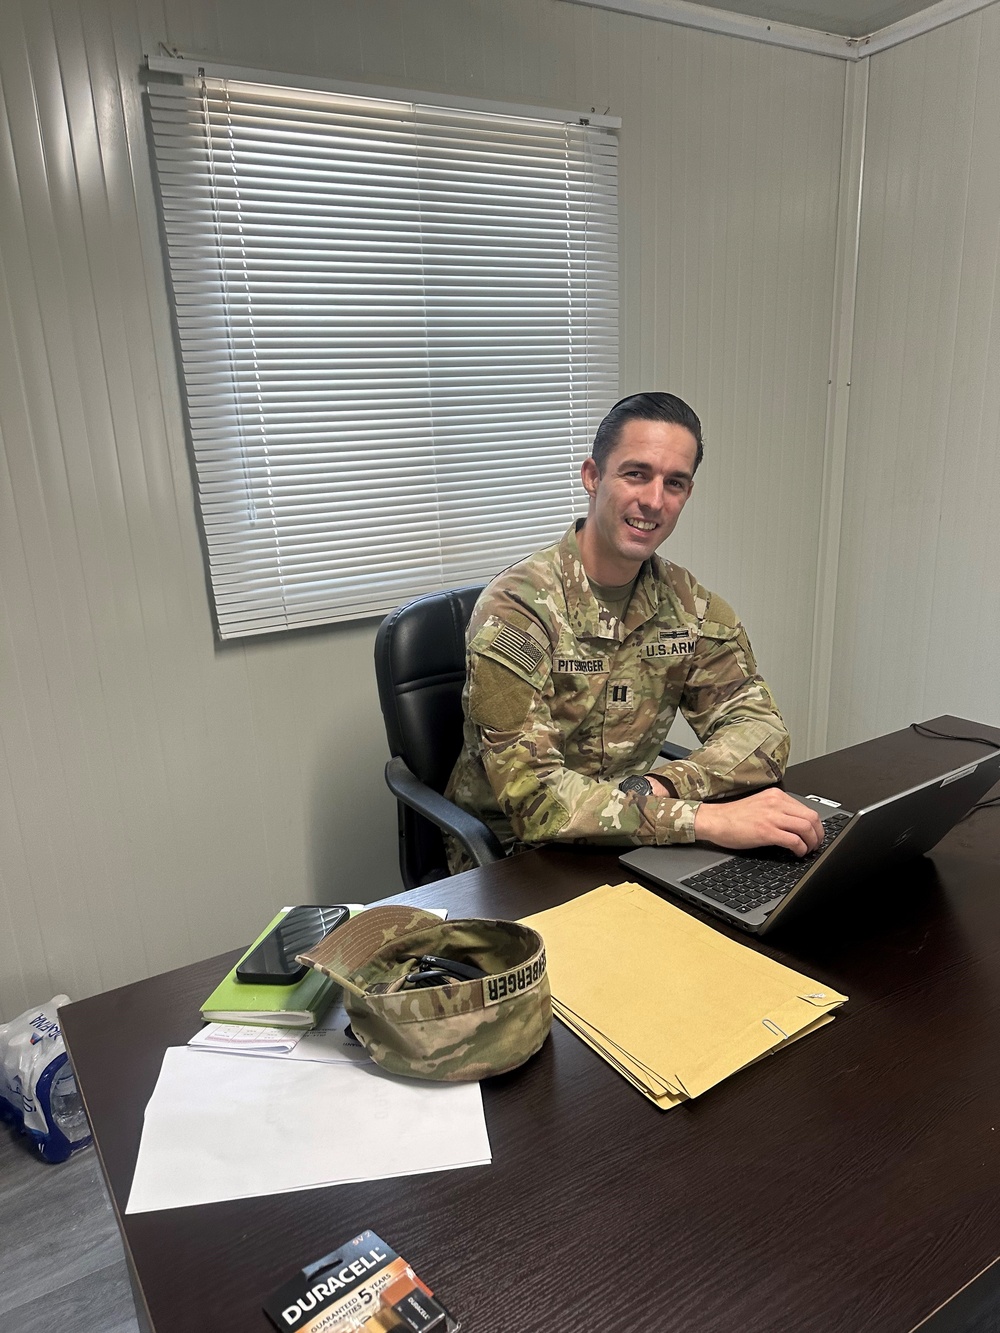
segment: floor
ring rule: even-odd
[[[63,1164],[47,1165],[10,1126],[0,1121],[0,1333],[50,1333],[54,1328],[69,1333],[138,1333],[123,1249],[93,1148],[86,1148]]]

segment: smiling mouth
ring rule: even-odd
[[[641,532],[650,532],[655,530],[658,525],[654,522],[641,520],[641,519],[627,517],[625,521],[628,525]]]

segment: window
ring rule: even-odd
[[[288,88],[176,70],[181,62],[164,61],[172,75],[151,74],[147,94],[200,510],[219,636],[224,639],[387,612],[412,595],[489,577],[559,535],[580,506],[579,469],[601,416],[617,395],[617,138],[605,124]]]

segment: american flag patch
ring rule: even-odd
[[[543,656],[543,651],[524,634],[507,625],[502,625],[493,642],[494,651],[529,673],[535,670]]]

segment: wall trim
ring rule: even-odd
[[[996,0],[940,0],[915,14],[864,37],[852,39],[855,58],[860,59],[890,48],[996,3]]]
[[[851,383],[867,120],[869,60],[863,59],[845,68],[845,93],[835,258],[833,318],[825,437],[810,672],[806,757],[827,753],[832,681]]]
[[[706,6],[689,0],[563,0],[563,2],[605,9],[688,27],[739,37],[772,45],[847,60],[857,59],[849,39],[838,35]],[[995,0],[982,0],[989,4]]]
[[[477,111],[504,116],[570,123],[581,123],[603,128],[620,129],[622,122],[618,116],[501,102],[441,93],[384,87],[353,82],[231,65],[170,49],[169,55],[150,54],[145,57],[146,66],[151,71],[195,78],[201,75],[240,82],[261,83],[277,86],[407,103]]]
[[[915,14],[865,36],[852,37],[713,8],[687,0],[562,0],[562,2],[594,7],[742,38],[780,47],[833,57],[847,61],[857,61],[892,47],[998,2],[994,0],[940,0]]]

